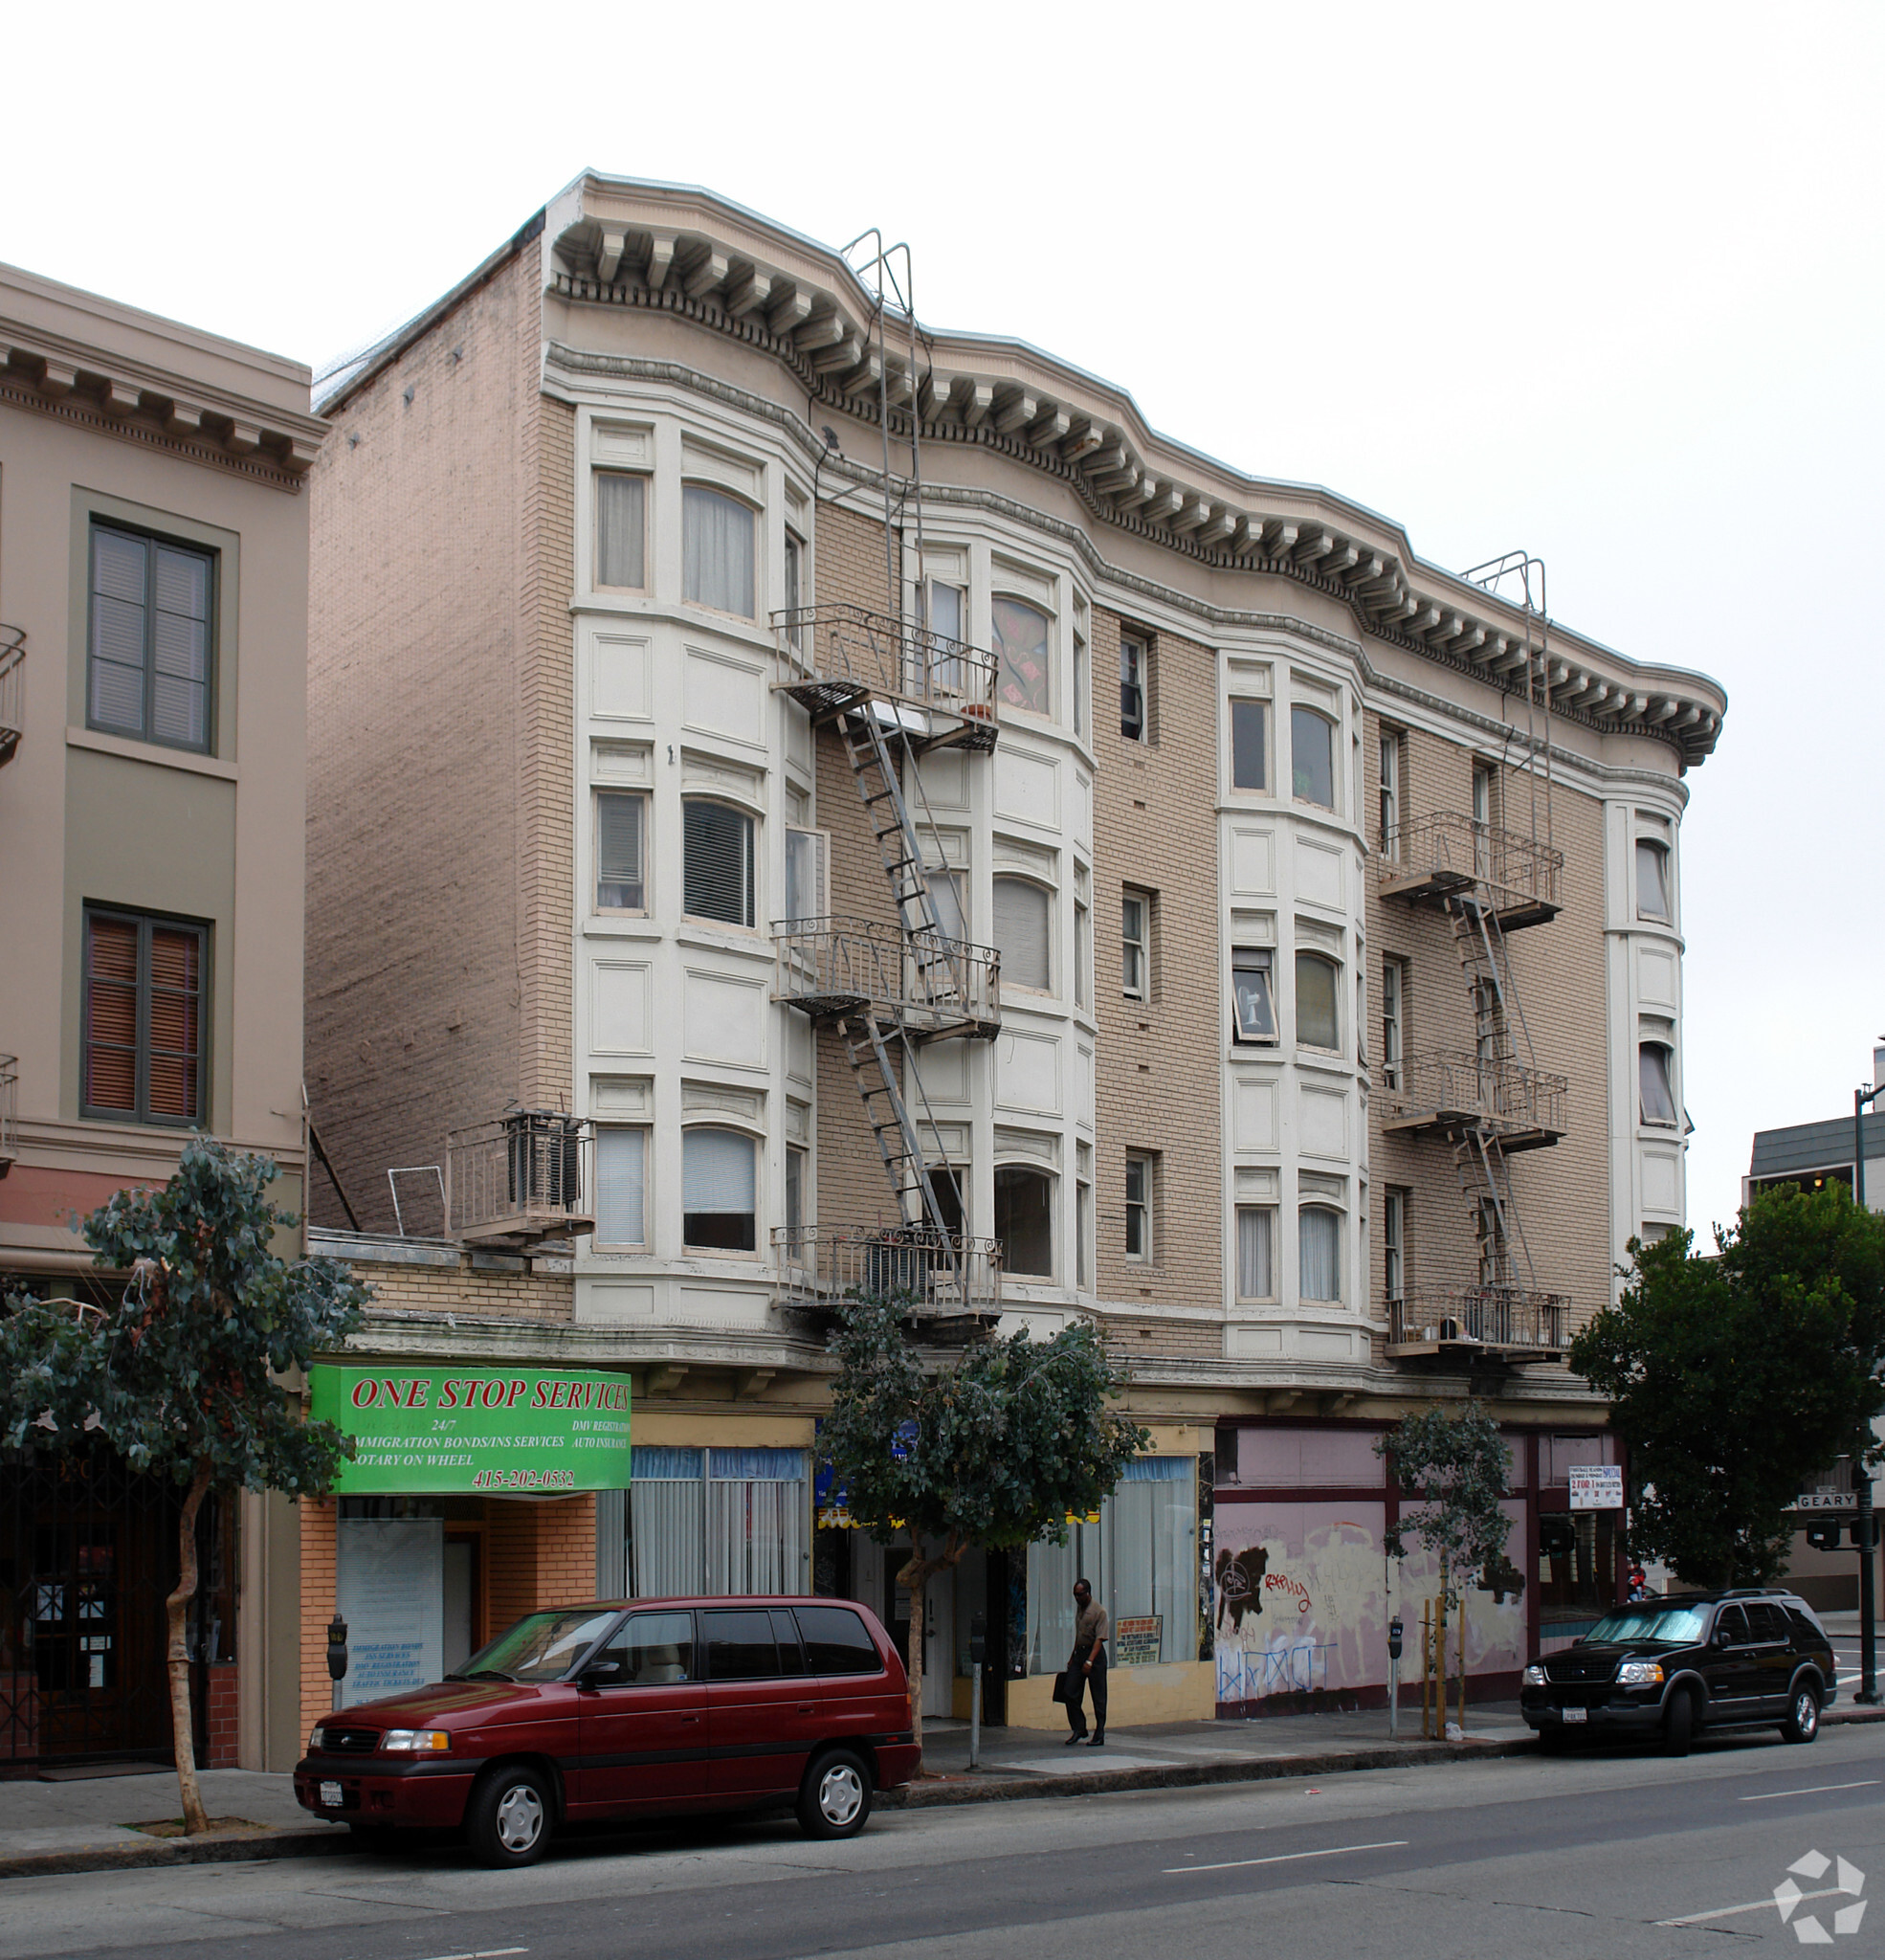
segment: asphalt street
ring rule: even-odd
[[[1204,1960],[1263,1952],[1391,1954],[1399,1960],[1719,1952],[1724,1938],[1801,1944],[1771,1898],[1788,1875],[1834,1944],[1858,1954],[1885,1940],[1885,1924],[1835,1936],[1835,1918],[1885,1882],[1885,1727],[1832,1728],[1804,1748],[1755,1736],[1704,1744],[1685,1761],[1619,1750],[1557,1759],[1525,1757],[1198,1791],[1145,1793],[881,1814],[857,1840],[812,1845],[783,1820],[586,1836],[525,1872],[485,1873],[452,1844],[391,1853],[0,1882],[0,1959],[139,1950],[233,1960],[780,1960],[810,1954],[888,1960],[1069,1960],[1160,1951]]]

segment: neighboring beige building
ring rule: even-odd
[[[970,1559],[936,1594],[928,1706],[965,1707],[967,1618],[987,1612],[997,1649],[992,1718],[1046,1723],[1076,1566],[1088,1566],[1121,1625],[1117,1717],[1275,1707],[1382,1690],[1388,1614],[1417,1618],[1427,1568],[1382,1558],[1394,1505],[1373,1443],[1401,1412],[1472,1390],[1492,1399],[1514,1442],[1512,1548],[1469,1614],[1469,1666],[1497,1681],[1616,1592],[1615,1513],[1570,1505],[1570,1468],[1614,1460],[1601,1408],[1561,1362],[1630,1238],[1683,1217],[1678,839],[1688,770],[1714,747],[1725,701],[1707,679],[1612,653],[1547,619],[1535,559],[1462,578],[1423,563],[1392,524],[1326,492],[1247,478],[1151,432],[1124,392],[1010,340],[911,331],[865,268],[706,192],[586,175],[460,285],[321,390],[337,432],[315,471],[308,970],[309,1097],[356,1227],[466,1242],[571,1280],[569,1321],[543,1320],[543,1349],[634,1376],[634,1486],[597,1501],[597,1584],[648,1592],[780,1586],[852,1592],[893,1614],[895,1564],[815,1496],[823,1310],[848,1283],[914,1284],[938,1333],[965,1312],[1045,1331],[1092,1313],[1126,1360],[1152,1450],[1072,1546]],[[499,1334],[474,1323],[431,1335],[439,1362],[474,1363]],[[343,1200],[318,1182],[315,1216],[339,1226]],[[364,1340],[413,1351],[390,1321]]]
[[[188,1133],[204,1129],[278,1161],[283,1206],[302,1209],[301,969],[309,469],[324,429],[309,412],[305,368],[26,273],[0,266],[0,1287],[82,1295],[102,1284],[73,1224],[125,1185],[164,1182]],[[0,1471],[0,1761],[168,1752],[162,1597],[174,1579],[174,1496],[100,1460],[78,1479],[55,1471]],[[259,1765],[293,1743],[294,1560],[280,1507],[246,1498],[204,1529],[211,1575],[198,1623],[203,1744],[209,1759]]]

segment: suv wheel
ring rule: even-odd
[[[1782,1736],[1789,1743],[1804,1744],[1812,1742],[1818,1732],[1820,1718],[1820,1703],[1818,1695],[1809,1682],[1796,1682],[1790,1693],[1787,1716],[1781,1725]]]
[[[466,1834],[475,1858],[487,1868],[513,1868],[536,1862],[546,1847],[552,1832],[553,1799],[542,1772],[524,1766],[515,1766],[486,1777],[474,1792],[466,1813]]]
[[[1686,1756],[1690,1750],[1694,1734],[1696,1707],[1694,1697],[1686,1692],[1677,1692],[1671,1700],[1665,1714],[1662,1748],[1665,1754],[1674,1757]]]
[[[801,1829],[809,1838],[832,1839],[854,1837],[862,1829],[871,1810],[872,1783],[869,1770],[861,1758],[850,1749],[834,1749],[816,1758],[808,1769],[797,1803],[797,1816]]]

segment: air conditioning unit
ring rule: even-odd
[[[509,1195],[515,1209],[574,1211],[581,1207],[581,1122],[561,1112],[545,1110],[518,1110],[504,1117]]]

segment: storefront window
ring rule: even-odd
[[[1195,1500],[1196,1458],[1152,1455],[1132,1460],[1113,1495],[1104,1502],[1098,1521],[1070,1523],[1067,1545],[1036,1544],[1028,1548],[1029,1673],[1053,1673],[1064,1667],[1074,1640],[1073,1584],[1084,1574],[1111,1616],[1114,1633],[1109,1659],[1114,1666],[1196,1659],[1198,1649],[1198,1588]]]
[[[807,1592],[809,1589],[809,1493],[807,1451],[770,1448],[730,1449],[636,1445],[633,1451],[630,1545],[631,1592],[637,1597]]]

